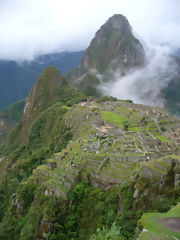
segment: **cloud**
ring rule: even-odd
[[[75,51],[85,49],[89,44],[95,33],[106,20],[115,13],[119,13],[127,16],[134,30],[138,36],[148,42],[159,44],[166,43],[175,48],[180,46],[180,21],[178,4],[180,0],[138,0],[134,1],[130,0],[90,0],[65,0],[25,0],[27,1],[19,0],[0,0],[1,5],[0,12],[0,34],[1,38],[0,45],[0,59],[12,59],[16,60],[31,59],[36,55],[44,53],[48,53],[60,51]]]
[[[177,66],[174,60],[169,56],[171,49],[166,46],[154,46],[150,45],[146,50],[147,60],[145,67],[131,71],[124,76],[123,77],[120,70],[116,70],[113,74],[111,80],[112,81],[105,85],[104,84],[99,87],[104,93],[104,94],[116,97],[120,99],[130,99],[137,103],[148,105],[157,106],[164,106],[164,100],[161,92],[163,88],[167,86],[170,81],[176,77],[178,73],[177,70]]]

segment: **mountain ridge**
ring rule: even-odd
[[[48,54],[40,56],[35,59],[31,61],[26,61],[19,63],[12,61],[4,60],[0,60],[0,82],[1,86],[0,91],[0,110],[11,104],[23,99],[27,97],[32,87],[35,83],[38,78],[39,74],[46,68],[50,65],[54,65],[64,74],[68,72],[78,64],[82,56],[83,50],[79,52],[65,52],[53,54]]]

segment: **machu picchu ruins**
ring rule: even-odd
[[[108,3],[110,12],[114,5],[113,1],[91,1],[89,6],[87,1],[66,1],[67,7],[65,11],[63,1],[55,1],[51,4],[44,0],[39,12],[39,1],[30,1],[35,3],[33,20],[28,18],[31,13],[31,3],[25,3],[28,15],[21,6],[16,9],[16,3],[11,4],[5,0],[1,7],[0,21],[8,13],[2,9],[7,3],[12,10],[8,16],[9,28],[3,23],[2,31],[10,30],[7,43],[16,40],[10,35],[19,34],[18,45],[24,48],[18,61],[0,60],[0,107],[7,106],[0,113],[0,240],[180,240],[180,76],[180,55],[173,55],[174,48],[166,45],[166,34],[162,34],[163,42],[146,43],[137,36],[126,17],[121,14],[114,14],[101,27],[102,13]],[[157,15],[156,6],[163,4],[163,10],[166,1],[156,4],[151,4],[142,13],[145,17],[140,23],[145,31],[151,29],[150,25],[152,16]],[[98,14],[99,29],[91,40],[85,35],[82,40],[78,37],[80,32],[94,31],[93,19],[97,20],[94,13]],[[73,47],[62,52],[49,52],[64,49],[72,41],[77,51],[85,38],[89,45],[85,51],[73,52]],[[165,23],[173,8],[179,14],[176,4],[171,3],[167,9],[161,30],[165,30]],[[134,4],[127,8],[132,11],[132,19],[141,16],[134,11],[138,5],[134,0]],[[35,22],[35,43],[39,45],[37,49],[30,43]],[[58,31],[58,41],[65,40],[63,47],[52,42]],[[81,19],[81,30],[75,26],[72,30],[70,25]],[[22,33],[16,26],[17,19],[19,25],[25,27],[26,37]],[[90,9],[91,19],[87,25],[81,17],[87,17]],[[45,17],[57,6],[57,2],[59,7],[49,19]],[[27,43],[30,55],[24,62],[23,56],[27,55],[26,49]],[[19,40],[22,36],[29,39],[25,45]],[[8,54],[14,54],[19,50],[8,48]],[[121,9],[130,1],[114,1],[122,4]],[[78,43],[68,37],[75,33]],[[65,28],[57,28],[58,18]],[[174,41],[172,31],[167,31],[170,38]],[[1,40],[2,44],[6,35],[4,31]],[[15,19],[13,13],[20,9]],[[84,13],[81,5],[87,9]],[[39,38],[43,28],[43,37]],[[23,15],[25,20],[19,21]],[[41,14],[46,18],[42,21]],[[49,46],[44,50],[44,44]],[[16,102],[7,107],[12,101]],[[42,50],[44,55],[39,55]],[[4,53],[4,47],[0,53]]]
[[[47,164],[40,166],[35,170],[31,178],[32,181],[40,181],[44,178],[43,183],[51,193],[66,198],[68,193],[74,186],[78,179],[87,179],[95,186],[99,186],[107,188],[109,184],[116,184],[124,182],[137,173],[145,177],[155,178],[166,173],[174,162],[180,168],[180,157],[178,157],[180,150],[180,144],[178,141],[180,134],[177,130],[180,126],[180,121],[177,117],[170,115],[165,109],[139,105],[122,101],[99,103],[96,100],[91,102],[82,102],[72,107],[65,116],[66,123],[70,130],[73,137],[71,142],[68,144],[66,149],[60,153],[54,155],[52,159],[47,160]],[[127,130],[123,124],[127,120],[129,128]],[[147,163],[146,159],[148,155],[149,159]],[[169,158],[169,162],[165,161]]]

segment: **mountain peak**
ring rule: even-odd
[[[124,15],[118,14],[114,14],[113,16],[108,19],[104,25],[111,24],[112,24],[112,27],[118,29],[122,29],[120,28],[124,27],[130,28],[131,31],[131,27],[128,20]]]
[[[100,79],[100,82],[107,81],[111,80],[111,75],[112,71],[119,70],[123,75],[130,70],[134,68],[138,68],[143,66],[145,61],[145,54],[144,49],[142,45],[138,39],[133,35],[132,28],[129,23],[128,19],[124,16],[120,14],[115,14],[106,21],[96,33],[89,46],[85,52],[80,64],[73,72],[69,74],[69,78],[77,87],[77,83],[78,84],[83,87],[85,77],[88,88],[92,86],[91,82],[87,81],[86,75],[90,73],[92,76],[92,72],[96,78],[99,74],[103,75],[104,79]],[[96,86],[93,86],[94,91],[96,89],[98,80],[92,82],[96,82]],[[87,90],[79,88],[85,92]]]
[[[35,117],[38,113],[48,107],[56,98],[56,89],[60,86],[63,81],[63,78],[60,73],[59,70],[57,70],[55,66],[50,66],[42,72],[38,80],[32,89],[30,94],[27,100],[26,105],[24,111],[23,122],[25,122],[29,124]]]

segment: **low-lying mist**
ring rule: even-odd
[[[177,75],[177,66],[174,60],[170,55],[170,49],[166,46],[151,46],[146,48],[146,62],[144,67],[140,69],[132,70],[134,71],[129,71],[126,75],[122,76],[121,70],[117,70],[113,73],[112,80],[106,84],[102,84],[100,88],[105,95],[110,95],[116,97],[120,99],[130,99],[137,103],[155,106],[164,106],[164,100],[162,94],[162,89],[166,87],[171,80]]]

